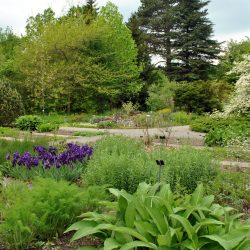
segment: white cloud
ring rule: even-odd
[[[212,0],[209,6],[209,17],[215,25],[215,35],[214,37],[220,41],[231,40],[229,39],[239,40],[243,39],[247,36],[250,36],[250,27],[248,15],[246,20],[246,8],[243,6],[249,6],[250,4],[249,0]],[[85,0],[0,0],[0,27],[4,27],[8,26],[12,27],[15,33],[24,33],[25,29],[26,21],[30,16],[34,16],[38,13],[42,13],[45,8],[51,7],[55,12],[57,16],[65,12],[71,5],[85,2]],[[132,12],[136,11],[140,4],[140,0],[110,0],[119,7],[120,11],[127,21]],[[109,0],[97,0],[99,6],[104,6]],[[228,3],[227,8],[222,8],[225,4],[226,1]],[[243,19],[240,19],[241,15]]]
[[[34,16],[38,13],[42,13],[45,8],[51,7],[55,11],[56,15],[60,15],[65,12],[68,8],[74,4],[82,3],[86,2],[83,0],[0,0],[0,6],[1,4],[0,13],[0,27],[4,27],[9,26],[13,28],[14,32],[23,34],[25,30],[26,21],[30,16]],[[132,11],[136,11],[140,3],[140,0],[112,0],[118,6],[121,12],[124,16],[126,20],[130,15]],[[102,6],[106,4],[109,0],[98,0],[98,6]]]

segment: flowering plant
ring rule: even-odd
[[[84,168],[86,161],[89,160],[93,152],[93,147],[89,147],[88,145],[80,146],[76,144],[70,143],[66,145],[66,150],[60,153],[56,147],[51,146],[47,149],[43,146],[35,146],[34,149],[37,155],[33,156],[29,151],[22,154],[17,152],[12,155],[8,153],[7,159],[11,166],[8,166],[6,169],[5,174],[9,175],[13,177],[24,179],[29,179],[35,176],[51,177],[56,179],[60,179],[62,178],[71,181],[80,176]]]

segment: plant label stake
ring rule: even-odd
[[[163,160],[156,160],[156,162],[159,167],[159,168],[158,182],[161,182],[162,171],[163,167],[165,164]]]

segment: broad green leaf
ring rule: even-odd
[[[113,238],[109,238],[105,240],[104,245],[104,250],[112,250],[117,248],[121,246],[121,244],[114,239]]]
[[[158,245],[161,246],[166,246],[170,247],[171,245],[171,243],[172,239],[170,230],[164,235],[159,235],[157,239]]]
[[[198,185],[196,189],[192,195],[191,196],[190,202],[193,207],[194,205],[194,207],[201,203],[203,197],[204,191],[203,185],[201,184],[199,185]]]
[[[234,250],[249,250],[250,248],[250,239],[246,240],[245,240]]]
[[[134,241],[129,243],[128,243],[124,245],[119,249],[122,250],[126,250],[133,249],[137,247],[146,247],[150,249],[158,249],[156,245],[152,243],[148,243],[140,241]]]
[[[149,234],[153,236],[154,237],[156,237],[159,233],[159,232],[156,227],[156,226],[151,223],[142,221],[138,221],[138,220],[134,222],[136,228],[138,232],[139,232],[145,236],[147,239],[147,234]]]
[[[238,233],[234,235],[230,235],[230,239],[229,237],[222,237],[218,235],[206,235],[201,237],[203,237],[211,240],[216,242],[220,245],[226,250],[230,250],[238,246],[246,237],[245,235],[242,235]]]
[[[196,233],[198,233],[198,232],[203,226],[216,225],[224,225],[224,223],[218,220],[208,218],[206,219],[205,219],[197,223],[194,227]]]
[[[181,215],[171,214],[170,217],[180,222],[181,224],[184,228],[188,235],[189,239],[193,240],[192,239],[194,238],[195,232],[194,228],[192,226],[189,221],[185,218],[180,216]]]
[[[134,225],[135,218],[136,212],[136,211],[135,207],[134,202],[130,202],[127,207],[125,214],[125,222],[127,227],[133,227]]]
[[[163,217],[163,215],[159,209],[155,208],[146,207],[146,209],[150,215],[153,221],[157,227],[160,233],[160,234],[164,234],[169,230],[168,226],[165,221]]]
[[[132,236],[140,240],[140,241],[147,242],[147,239],[143,236],[133,229],[125,227],[121,227],[109,224],[101,224],[96,227],[96,230],[106,230],[118,232],[125,234],[131,235]]]
[[[78,222],[77,222],[71,225],[64,233],[67,233],[71,231],[82,229],[82,228],[87,229],[91,229],[96,227],[97,223],[93,221],[80,221]]]
[[[196,248],[191,240],[188,239],[186,240],[180,243],[182,244],[180,244],[183,248],[184,246],[184,250],[186,248],[191,250],[195,250],[198,248]]]
[[[77,231],[73,236],[71,239],[71,241],[73,241],[77,240],[86,236],[92,235],[97,233],[101,233],[101,231],[99,231],[99,230],[95,228],[97,227],[93,228],[82,228]]]
[[[210,208],[212,204],[214,201],[214,195],[210,195],[210,196],[203,197],[201,205],[205,207]]]

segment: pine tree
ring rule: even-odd
[[[173,57],[172,54],[172,42],[174,37],[175,19],[176,6],[178,0],[141,0],[142,4],[137,13],[139,20],[141,26],[140,27],[147,35],[147,39],[150,50],[152,55],[157,55],[161,56],[166,63],[166,71],[168,74],[171,72],[172,62]]]
[[[173,46],[176,52],[175,58],[177,61],[175,69],[175,75],[177,76],[177,80],[185,80],[189,81],[201,79],[203,80],[207,80],[210,71],[213,65],[213,60],[218,58],[219,48],[219,43],[215,40],[211,39],[213,32],[213,25],[207,16],[208,14],[206,7],[210,1],[192,0],[179,0],[179,1],[176,19],[177,20],[176,27],[176,38]]]
[[[141,0],[142,4],[141,6],[136,14],[139,20],[140,28],[146,35],[148,45],[151,55],[160,56],[161,60],[159,61],[165,63],[165,71],[168,76],[177,80],[186,80],[190,81],[200,79],[207,79],[214,59],[216,59],[219,52],[219,45],[217,41],[210,39],[213,32],[212,23],[208,20],[206,7],[209,1],[195,0]]]

